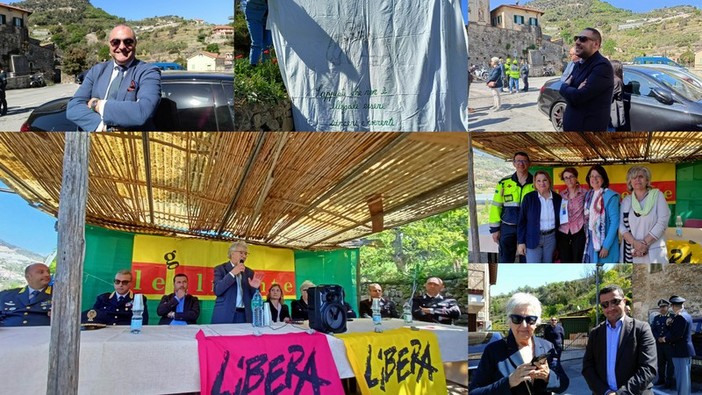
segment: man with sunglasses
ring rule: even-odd
[[[562,83],[559,91],[567,104],[563,119],[563,131],[606,131],[610,120],[610,112],[614,82],[614,74],[613,69],[609,61],[599,53],[602,40],[600,32],[593,28],[585,28],[579,35],[574,37],[575,45],[575,53],[581,60],[576,63],[570,76]]]
[[[533,176],[529,173],[530,161],[528,154],[524,152],[516,152],[513,157],[513,162],[516,172],[510,176],[503,178],[498,182],[490,209],[489,216],[489,225],[493,240],[499,245],[499,263],[514,263],[517,250],[517,226],[522,199],[527,193],[535,190],[533,183]],[[520,262],[525,263],[525,257],[520,255]]]
[[[88,71],[83,82],[68,104],[66,116],[84,131],[104,131],[118,129],[152,130],[154,126],[152,118],[160,100],[161,92],[161,77],[159,67],[136,59],[137,41],[134,31],[126,25],[117,25],[109,34],[108,44],[112,60],[95,65]]]
[[[583,361],[582,373],[589,387],[593,394],[604,395],[625,393],[630,394],[652,394],[653,380],[656,376],[657,366],[657,357],[655,340],[648,322],[635,319],[625,315],[625,300],[624,293],[621,287],[617,285],[611,285],[603,288],[599,291],[599,300],[602,311],[606,319],[590,332]]]
[[[121,270],[116,273],[114,280],[114,292],[105,293],[98,295],[92,309],[97,313],[95,321],[107,325],[130,325],[132,317],[132,307],[134,298],[134,294],[131,290],[133,283],[133,276],[129,270]],[[144,311],[143,312],[143,323],[148,325],[148,311],[146,297],[142,295]]]

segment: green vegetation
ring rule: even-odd
[[[615,264],[612,269],[606,271],[593,265],[587,267],[582,279],[570,281],[557,282],[538,287],[522,286],[515,289],[507,295],[491,296],[490,315],[493,321],[493,329],[506,332],[508,328],[505,318],[505,309],[506,303],[513,293],[520,292],[526,292],[535,295],[542,304],[542,322],[546,317],[563,315],[592,308],[587,314],[590,318],[593,325],[596,321],[596,311],[595,307],[597,302],[596,280],[595,273],[599,270],[601,287],[606,285],[615,284],[621,286],[625,292],[627,298],[631,298],[631,274],[634,267],[630,264]]]
[[[382,283],[402,282],[416,274],[419,279],[431,276],[438,276],[444,279],[467,275],[467,224],[468,212],[466,206],[373,235],[368,239],[377,240],[374,247],[364,247],[360,249],[361,271],[360,283],[378,281]]]
[[[545,34],[549,34],[556,38],[562,38],[567,45],[571,45],[573,36],[586,27],[596,27],[603,35],[602,53],[607,56],[624,61],[632,61],[634,57],[644,55],[664,55],[682,61],[679,57],[688,50],[694,52],[702,49],[702,42],[698,39],[702,34],[702,11],[698,8],[687,6],[666,7],[646,13],[634,13],[628,10],[619,9],[602,0],[534,0],[525,5],[544,11],[542,25]]]

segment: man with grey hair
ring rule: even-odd
[[[399,313],[397,312],[395,303],[391,300],[383,297],[383,291],[381,286],[377,283],[373,283],[368,286],[369,294],[369,298],[362,300],[359,304],[359,315],[362,317],[372,317],[372,302],[374,298],[380,299],[380,309],[381,317],[386,318],[399,318]]]
[[[27,282],[27,286],[20,288],[10,289],[0,292],[0,327],[5,326],[46,326],[50,325],[50,315],[52,304],[52,288],[49,284],[51,279],[49,268],[42,263],[36,263],[30,265],[25,268],[25,278]]]
[[[605,316],[606,320],[592,330],[589,334],[582,365],[582,373],[592,393],[599,395],[622,394],[652,394],[652,381],[656,375],[657,365],[657,357],[654,338],[648,322],[635,319],[625,315],[626,298],[622,289],[619,285],[611,285],[603,288],[599,291],[599,302]]]
[[[453,320],[460,317],[460,309],[455,299],[445,299],[440,293],[444,287],[443,281],[437,277],[429,277],[425,284],[426,293],[422,296],[413,298],[412,305],[412,312],[414,319],[421,321],[441,323],[451,325]]]
[[[215,324],[226,323],[249,323],[253,322],[251,304],[251,299],[260,285],[263,278],[263,273],[256,273],[251,269],[245,266],[245,262],[248,256],[248,245],[242,240],[231,243],[228,253],[229,261],[214,267],[214,291],[216,298],[211,323]]]

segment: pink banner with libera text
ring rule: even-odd
[[[253,336],[207,336],[200,330],[197,335],[200,366],[201,394],[292,394],[296,395],[309,394],[340,394],[344,393],[335,363],[325,335],[319,333],[311,334],[305,333]]]

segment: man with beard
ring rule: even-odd
[[[50,325],[50,315],[52,304],[52,287],[48,285],[51,279],[49,268],[45,265],[41,263],[37,263],[25,267],[25,278],[27,282],[27,286],[20,288],[10,289],[0,292],[0,327],[5,326],[46,326]]]
[[[112,60],[95,65],[88,71],[82,84],[68,104],[66,116],[84,131],[104,131],[116,129],[129,129],[148,130],[154,128],[152,117],[160,101],[161,89],[161,81],[160,70],[155,66],[136,59],[137,40],[134,31],[126,25],[117,25],[109,34],[108,44]]]
[[[625,314],[626,301],[622,288],[617,285],[611,285],[603,288],[599,291],[599,301],[606,319],[590,332],[582,364],[582,373],[592,393],[600,395],[623,394],[638,394],[653,395],[652,382],[656,374],[656,367],[657,363],[655,341],[648,322],[633,319]]]
[[[173,280],[174,288],[174,292],[168,295],[163,296],[157,308],[157,313],[161,318],[158,325],[190,325],[195,324],[200,314],[200,306],[198,298],[187,293],[188,287],[188,276],[182,273],[175,275]]]
[[[614,74],[613,69],[609,61],[599,53],[602,40],[600,32],[593,28],[585,28],[579,35],[574,37],[575,41],[575,54],[582,60],[576,64],[570,76],[562,83],[559,91],[567,104],[563,119],[563,131],[606,131],[609,123],[612,97],[614,86]]]

